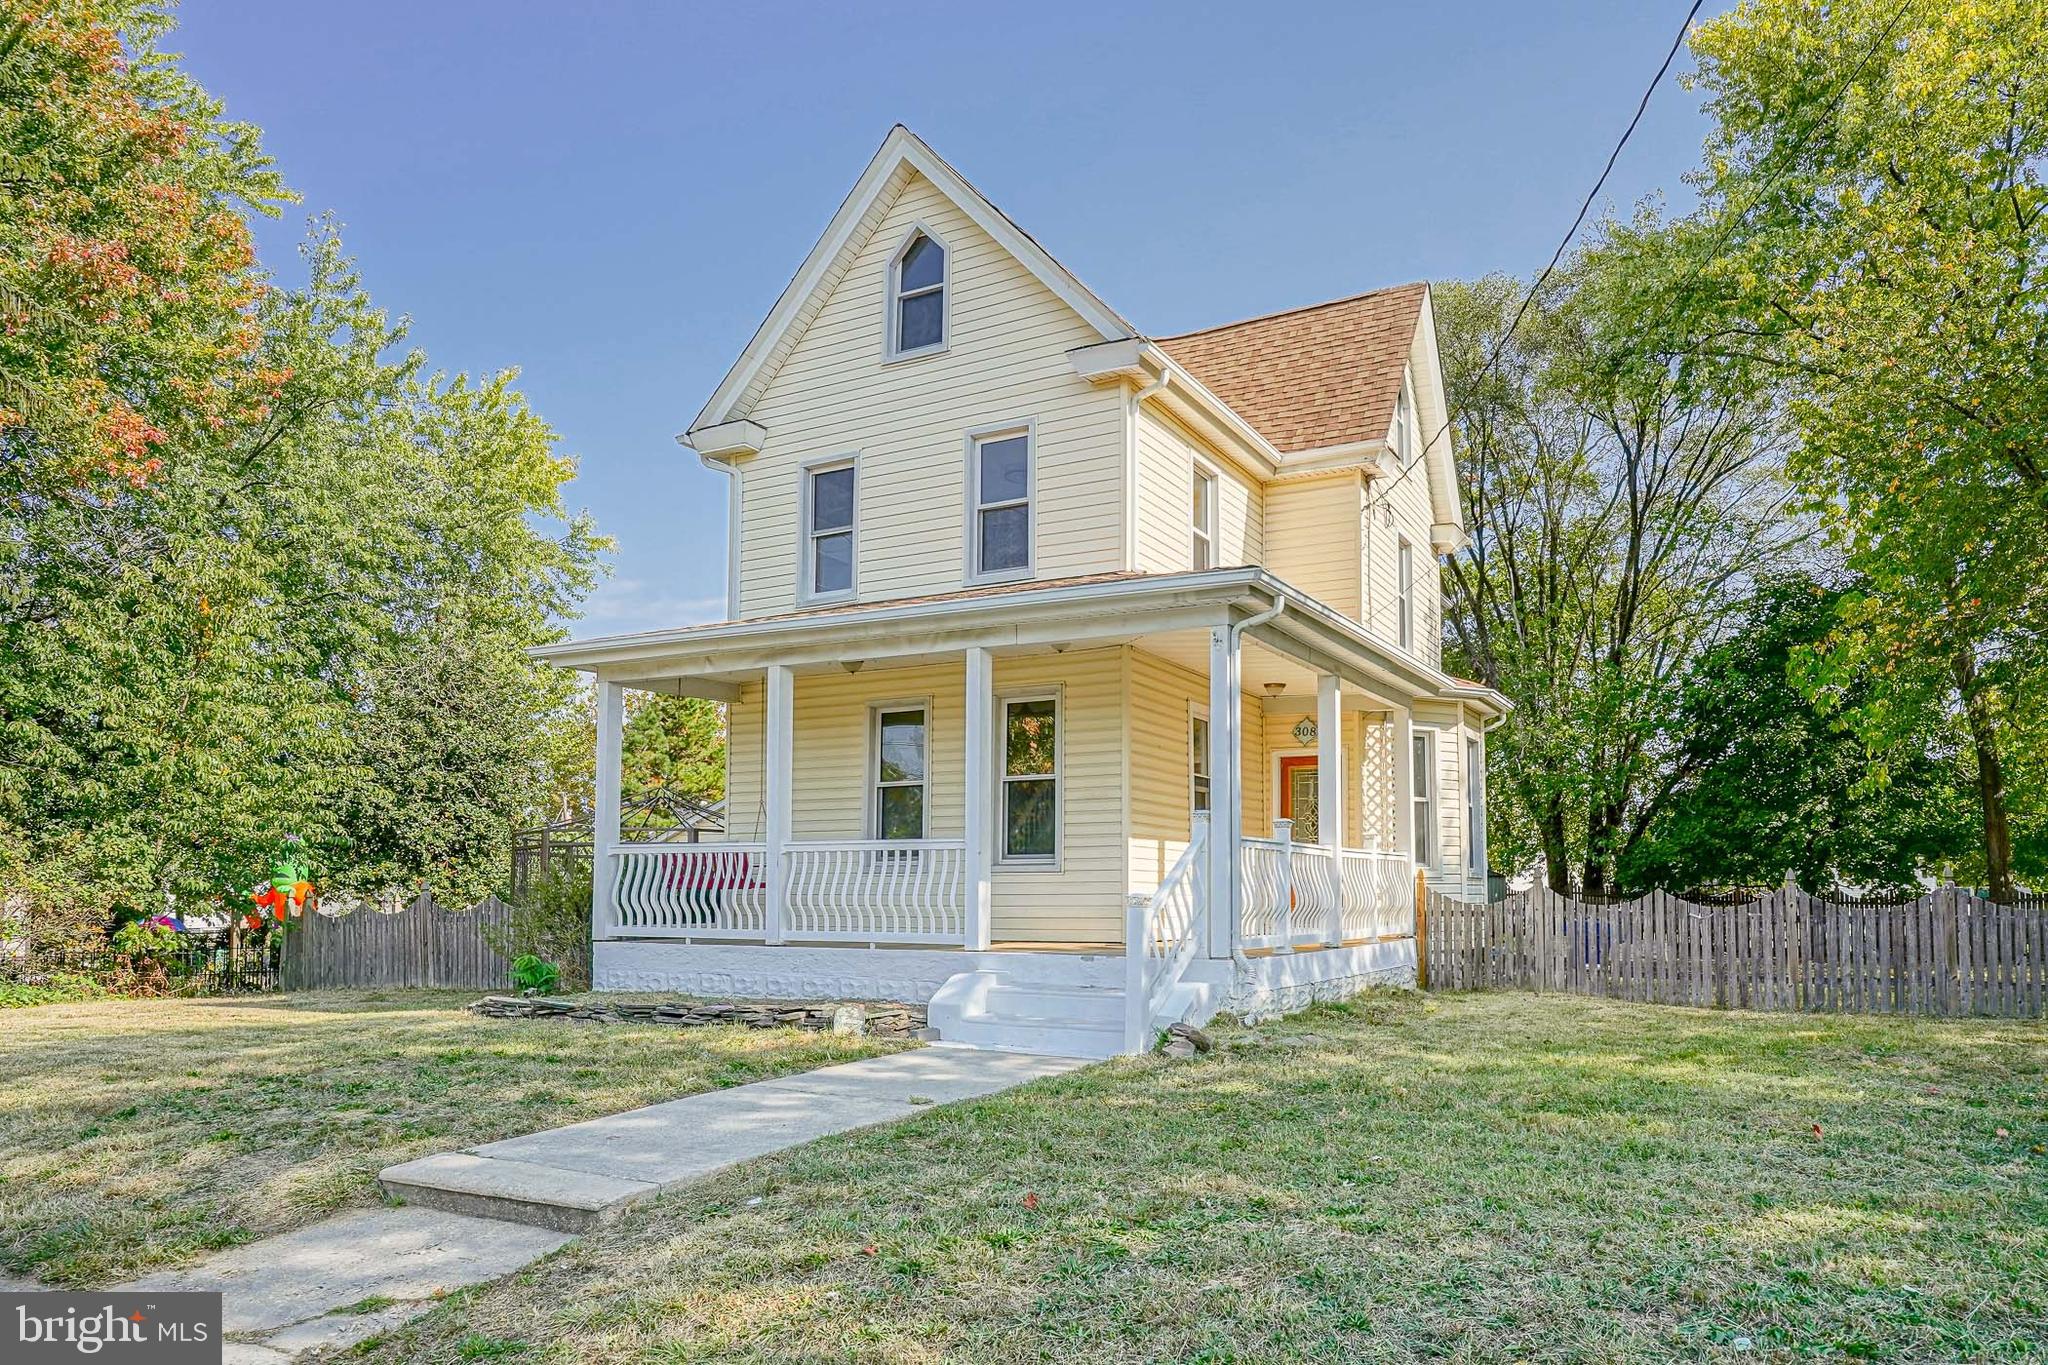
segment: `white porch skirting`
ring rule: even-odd
[[[927,1002],[944,982],[957,973],[986,968],[1028,973],[1033,979],[1080,987],[1121,988],[1126,961],[1121,952],[1110,955],[908,948],[688,943],[601,939],[593,945],[593,982],[597,990],[664,991],[714,998]]]
[[[1225,1012],[1254,1017],[1289,1014],[1316,1002],[1345,999],[1376,986],[1413,987],[1416,983],[1415,939],[1402,939],[1254,958],[1239,963],[1233,992],[1222,1007]]]

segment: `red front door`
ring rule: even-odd
[[[1317,757],[1313,755],[1283,756],[1279,761],[1279,817],[1293,821],[1292,840],[1298,843],[1319,843]]]

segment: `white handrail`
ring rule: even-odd
[[[1205,854],[1209,832],[1208,813],[1196,813],[1189,843],[1151,897],[1143,903],[1133,901],[1127,908],[1125,1006],[1127,1051],[1143,1052],[1160,1010],[1181,980],[1203,939],[1210,902]]]
[[[613,929],[628,935],[701,938],[762,938],[766,929],[765,844],[719,842],[691,844],[614,845],[609,851],[613,864]]]

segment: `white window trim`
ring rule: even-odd
[[[1396,604],[1396,646],[1412,654],[1416,652],[1418,617],[1416,591],[1415,544],[1405,535],[1397,535],[1395,572]]]
[[[1190,702],[1188,709],[1188,782],[1189,810],[1191,816],[1201,810],[1195,799],[1198,762],[1206,762],[1208,757],[1206,743],[1197,743],[1195,736],[1195,724],[1199,721],[1206,729],[1210,723],[1208,706]],[[1210,812],[1213,821],[1214,815],[1214,774],[1209,773],[1211,807]]]
[[[799,560],[799,600],[806,603],[836,602],[854,599],[858,594],[860,469],[858,452],[816,458],[801,465],[800,509],[801,537]],[[814,475],[833,471],[840,468],[849,468],[853,471],[852,520],[849,526],[851,572],[848,588],[839,590],[819,591],[814,589],[815,577],[814,549],[817,531],[813,523],[814,507],[812,480]]]
[[[884,713],[918,711],[924,716],[925,744],[925,773],[921,783],[893,782],[885,785],[895,787],[922,786],[924,795],[921,805],[922,829],[918,839],[930,839],[934,755],[933,698],[926,696],[870,702],[868,710],[868,731],[867,754],[864,767],[864,838],[870,841],[882,841],[879,792],[885,784],[880,780],[879,769],[881,754],[881,718]]]
[[[1219,542],[1221,475],[1215,468],[1200,460],[1192,462],[1190,493],[1190,565],[1197,569],[1204,567],[1196,563],[1194,550],[1197,540],[1206,540],[1209,552],[1208,569],[1221,565]],[[1193,496],[1206,479],[1209,486],[1205,524],[1196,519]]]
[[[1419,453],[1416,447],[1417,423],[1412,371],[1405,366],[1395,409],[1396,428],[1395,437],[1398,460],[1403,469],[1411,466]]]
[[[886,273],[883,362],[887,364],[944,354],[949,350],[953,335],[951,308],[953,297],[951,282],[952,248],[938,233],[921,221],[914,224],[902,235],[889,259]],[[909,247],[919,235],[927,238],[943,252],[941,278],[937,287],[941,294],[941,340],[936,343],[907,350],[899,347],[900,303],[899,273],[902,260]]]
[[[1037,571],[1036,539],[1038,527],[1036,487],[1036,450],[1035,419],[1029,419],[991,424],[970,429],[965,436],[965,581],[970,584],[1003,583],[1031,579]],[[1023,504],[1026,510],[1026,562],[1021,567],[982,572],[979,566],[979,515],[984,509],[979,500],[980,478],[980,447],[985,443],[1022,434],[1026,441],[1026,494]],[[1008,502],[987,505],[998,508],[1016,505]]]
[[[995,696],[994,755],[992,770],[996,785],[993,829],[994,865],[1004,870],[1059,872],[1062,868],[1067,843],[1064,837],[1066,724],[1063,686],[1056,686],[1000,692]],[[1050,857],[1007,855],[1007,816],[1006,789],[1012,780],[1043,780],[1044,774],[1012,779],[1007,773],[1008,708],[1013,703],[1048,700],[1054,703],[1055,738],[1053,771],[1054,795],[1054,852]]]
[[[1440,731],[1438,727],[1410,723],[1410,828],[1412,840],[1416,827],[1417,808],[1426,806],[1431,848],[1427,860],[1419,846],[1413,849],[1415,863],[1431,872],[1441,874],[1443,867],[1443,842],[1439,811],[1441,778],[1440,769]],[[1414,766],[1414,746],[1419,741],[1427,744],[1427,791],[1417,779],[1419,775]]]

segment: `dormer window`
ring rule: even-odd
[[[948,260],[946,249],[934,238],[921,230],[914,231],[892,262],[890,277],[890,357],[901,357],[943,350],[946,345],[946,288]]]
[[[1416,454],[1415,410],[1410,376],[1404,372],[1395,407],[1394,422],[1394,440],[1396,453],[1402,467],[1410,466]]]

